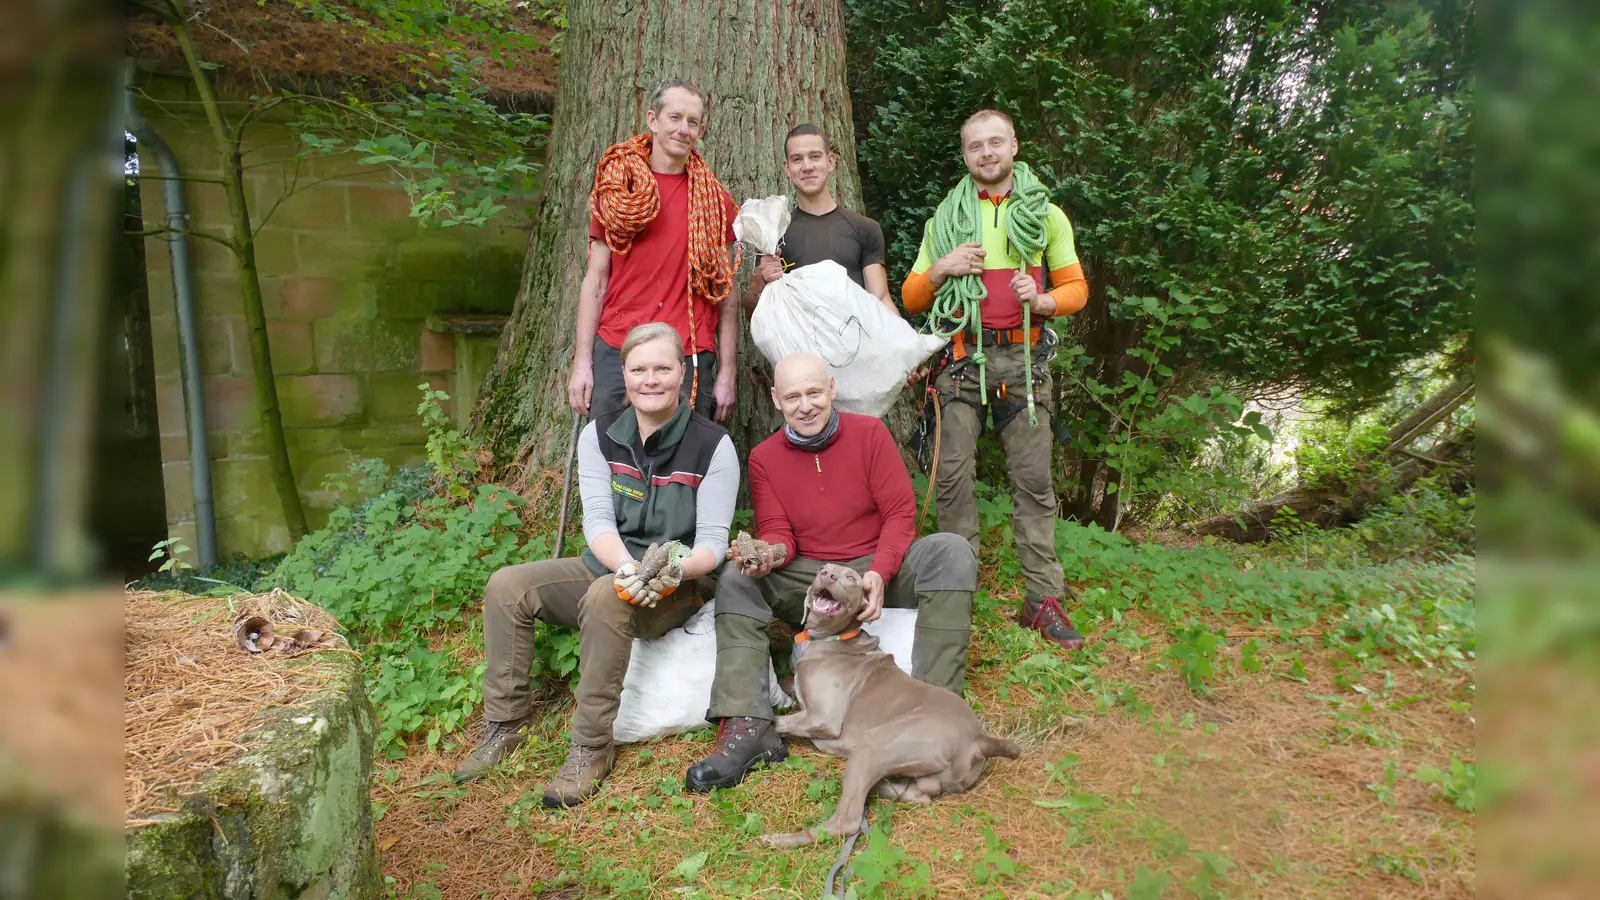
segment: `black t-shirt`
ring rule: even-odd
[[[844,267],[852,281],[864,287],[863,269],[869,265],[885,263],[885,244],[880,225],[871,219],[838,206],[820,217],[796,208],[780,245],[780,253],[788,268],[794,268],[831,259]]]

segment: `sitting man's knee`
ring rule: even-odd
[[[976,591],[978,575],[978,559],[969,542],[955,533],[941,532],[921,538],[914,547],[917,557],[915,563],[918,590],[943,590]]]

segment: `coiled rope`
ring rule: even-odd
[[[965,330],[972,336],[970,357],[978,366],[982,401],[987,404],[986,366],[987,356],[982,343],[981,302],[988,295],[980,275],[948,276],[936,291],[929,322],[931,333],[946,340]],[[1046,223],[1049,205],[1048,192],[1026,163],[1015,162],[1011,196],[1001,221],[1005,234],[1023,261],[1024,271],[1041,257],[1046,244]],[[982,242],[982,202],[970,175],[964,177],[942,200],[933,216],[932,257],[939,260],[964,242]],[[1038,426],[1035,408],[1031,359],[1032,343],[1024,339],[1029,426]],[[1031,331],[1031,305],[1022,303],[1022,327],[1025,335]]]
[[[690,404],[698,400],[698,346],[694,313],[694,296],[702,296],[714,305],[729,297],[742,257],[742,247],[737,249],[735,259],[730,262],[722,246],[726,230],[723,199],[729,195],[696,149],[691,151],[686,167],[688,178],[688,235],[689,295],[687,299],[691,358],[695,362]],[[589,205],[605,232],[606,245],[615,253],[627,254],[635,237],[660,213],[660,198],[657,183],[649,164],[654,135],[645,133],[610,146],[599,160]]]

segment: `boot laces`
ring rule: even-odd
[[[755,735],[758,726],[755,719],[748,717],[727,717],[720,721],[713,753],[729,753],[742,737]]]
[[[1029,627],[1037,628],[1043,623],[1045,629],[1053,630],[1062,628],[1071,629],[1071,623],[1061,605],[1058,597],[1045,597],[1042,601],[1038,610],[1029,616]]]
[[[487,726],[481,742],[485,745],[492,744],[502,737],[515,733],[524,723],[520,721],[500,722],[492,721]]]
[[[560,771],[561,776],[576,779],[598,754],[599,750],[575,742],[570,746],[569,754]]]

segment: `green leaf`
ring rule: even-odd
[[[709,857],[709,851],[701,851],[684,859],[672,870],[671,874],[686,881],[694,880],[706,863]]]

